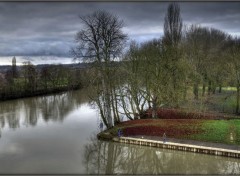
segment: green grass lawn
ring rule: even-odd
[[[201,128],[204,129],[205,132],[198,134],[190,136],[191,139],[199,140],[204,141],[218,142],[222,143],[231,144],[235,144],[240,145],[240,120],[211,120],[203,122],[203,123]]]
[[[191,139],[203,141],[217,142],[230,144],[234,142],[230,140],[230,130],[233,123],[232,120],[207,120],[203,122],[201,128],[203,131],[204,132],[197,134],[188,136]]]

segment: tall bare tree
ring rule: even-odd
[[[87,16],[80,17],[83,27],[77,34],[76,38],[77,46],[73,51],[76,59],[81,59],[85,61],[90,61],[94,62],[97,69],[97,75],[101,81],[101,86],[99,90],[99,96],[101,95],[103,99],[103,102],[98,104],[103,111],[101,111],[102,118],[104,118],[106,123],[107,127],[113,127],[113,122],[111,110],[112,106],[111,99],[111,87],[112,89],[111,79],[112,73],[111,64],[121,53],[127,37],[122,31],[123,25],[123,21],[118,18],[117,16],[112,14],[105,11],[97,11],[92,14]]]
[[[182,51],[181,47],[182,35],[182,21],[180,13],[180,8],[178,4],[176,3],[171,3],[168,7],[168,9],[165,18],[164,24],[164,28],[163,45],[164,57],[167,63],[166,68],[170,76],[171,77],[169,81],[171,82],[172,86],[171,85],[172,93],[172,102],[174,107],[178,107],[179,105],[181,91],[182,87],[181,83],[184,78],[182,73]]]
[[[164,34],[163,41],[166,45],[171,46],[176,46],[180,43],[182,36],[182,21],[180,13],[180,8],[178,4],[176,3],[172,3],[168,6],[168,9],[167,13],[165,17],[164,26]]]

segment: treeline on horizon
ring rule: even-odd
[[[12,60],[12,64],[11,68],[7,70],[3,76],[0,75],[0,100],[5,100],[32,96],[41,95],[76,89],[81,88],[81,80],[80,76],[81,69],[78,69],[65,66],[61,64],[55,65],[45,65],[44,67],[38,68],[30,62],[24,62],[22,66],[16,66],[16,60],[15,56]]]

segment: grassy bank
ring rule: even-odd
[[[215,142],[221,143],[228,144],[240,145],[240,120],[236,119],[228,120],[217,120],[195,119],[142,119],[140,120],[135,120],[131,121],[123,122],[110,129],[106,131],[108,135],[107,134],[108,139],[111,136],[117,136],[118,129],[121,129],[123,136],[144,135],[154,136],[158,136],[162,137],[165,132],[168,138],[172,138],[183,139],[187,139],[200,141]],[[101,136],[102,134],[99,135],[104,138],[105,136]]]

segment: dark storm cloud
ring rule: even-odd
[[[128,34],[130,39],[134,39],[140,42],[159,37],[163,34],[163,29],[164,17],[169,3],[165,2],[80,2],[4,2],[0,3],[0,55],[61,55],[65,56],[69,54],[70,47],[74,44],[74,37],[77,31],[82,27],[79,19],[79,15],[81,16],[89,14],[96,10],[106,10],[119,16],[125,23],[124,31]],[[240,2],[180,2],[182,19],[185,24],[200,24],[204,26],[214,27],[232,34],[239,34],[240,18]]]
[[[240,35],[240,2],[200,2],[196,3],[192,2],[183,2],[179,5],[181,5],[182,16],[184,20],[184,22],[194,24],[200,24],[203,26],[207,26],[217,28],[224,31],[232,34],[236,34]]]

